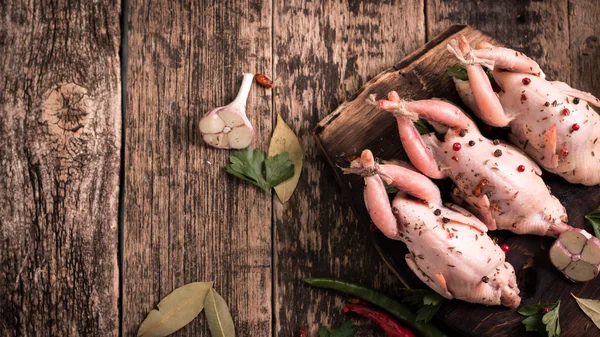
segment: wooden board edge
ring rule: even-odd
[[[454,35],[455,35],[467,32],[474,29],[468,25],[460,24],[458,25],[454,25],[428,42],[423,46],[402,59],[399,63],[380,73],[355,92],[351,97],[346,100],[337,108],[318,123],[313,130],[313,134],[317,138],[321,134],[325,127],[338,118],[345,109],[346,105],[354,100],[363,92],[366,87],[375,82],[388,73],[398,71],[413,63],[442,41]]]
[[[345,109],[346,104],[352,101],[361,94],[368,85],[375,82],[380,78],[390,72],[398,71],[413,63],[442,41],[456,34],[464,33],[474,28],[464,24],[451,25],[452,26],[442,33],[438,35],[423,46],[408,55],[397,64],[386,70],[380,73],[355,92],[350,98],[346,100],[331,113],[321,120],[313,130],[312,134],[318,149],[324,156],[328,165],[332,168],[335,179],[342,190],[342,194],[348,197],[351,192],[343,181],[340,170],[336,168],[336,164],[332,162],[331,157],[327,155],[326,151],[322,144],[320,136],[325,127],[335,120]],[[391,262],[380,249],[379,245],[375,244],[376,250],[384,262],[393,273],[402,283],[405,287],[410,288],[406,281],[393,267]],[[354,213],[358,214],[355,204],[350,201],[350,205]],[[370,241],[375,243],[375,235],[369,234]]]
[[[351,192],[348,188],[343,182],[341,172],[332,161],[330,157],[326,155],[326,152],[322,144],[320,139],[317,134],[313,131],[313,137],[319,150],[324,156],[327,162],[332,169],[335,178],[338,184],[342,190],[342,194],[348,201]],[[380,245],[376,244],[375,239],[376,241],[375,235],[371,233],[368,233],[369,239],[374,245],[378,254],[392,273],[397,277],[406,288],[411,288],[408,283],[397,271],[390,260],[389,260],[381,249]],[[355,215],[359,214],[354,202],[349,202],[351,208]]]

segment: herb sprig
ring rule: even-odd
[[[403,301],[415,307],[419,308],[417,311],[417,316],[416,320],[419,321],[427,322],[433,318],[441,306],[441,305],[446,299],[440,295],[430,290],[420,289],[402,289]]]
[[[594,230],[595,236],[600,239],[600,206],[598,206],[595,210],[585,216],[585,218],[589,221],[592,226]]]
[[[294,175],[294,165],[287,152],[281,153],[271,157],[266,158],[266,153],[258,149],[254,149],[250,146],[247,148],[233,152],[226,167],[226,171],[230,174],[253,184],[259,187],[267,193],[275,186],[290,178]]]
[[[352,324],[353,323],[349,320],[341,323],[338,327],[334,327],[329,329],[323,325],[319,330],[319,337],[354,337],[354,330]]]
[[[517,312],[522,315],[527,317],[522,322],[525,326],[527,331],[537,331],[540,335],[550,337],[560,336],[561,331],[559,321],[559,317],[560,299],[558,302],[550,304],[541,304],[527,305],[520,308]]]

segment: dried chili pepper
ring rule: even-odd
[[[255,80],[261,85],[267,88],[273,88],[274,85],[272,80],[266,76],[262,74],[255,74]]]
[[[383,312],[372,309],[365,306],[354,304],[346,304],[344,308],[344,312],[353,312],[365,317],[379,325],[389,336],[394,337],[415,337],[412,331],[405,327],[401,325],[389,315]]]
[[[302,325],[299,330],[298,333],[298,337],[309,337],[309,331],[306,325]]]

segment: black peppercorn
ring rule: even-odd
[[[502,151],[499,149],[498,149],[494,151],[494,156],[498,157],[502,156]]]
[[[460,138],[461,137],[464,137],[466,135],[466,131],[463,129],[461,129],[459,133]]]
[[[544,106],[548,107],[550,104],[549,102],[546,102],[545,101]]]
[[[468,142],[469,147],[470,146],[474,146],[476,144],[475,141],[471,140]]]
[[[493,142],[494,145],[499,145],[500,143],[501,142],[497,139],[493,140]]]
[[[488,283],[489,282],[489,278],[487,276],[483,276],[482,278],[482,282],[484,283]]]
[[[579,105],[580,99],[576,97],[573,99],[573,103],[577,105],[578,103]]]
[[[447,223],[451,220],[445,217],[442,218],[443,223]]]
[[[434,212],[434,215],[437,216],[441,215],[441,211],[440,209],[436,209]]]

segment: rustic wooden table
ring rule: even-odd
[[[215,280],[215,287],[229,303],[239,336],[292,336],[305,322],[314,334],[320,325],[337,324],[347,317],[341,310],[343,298],[332,293],[312,290],[301,284],[304,276],[338,276],[393,292],[400,285],[380,260],[335,183],[333,175],[317,151],[311,133],[313,126],[368,80],[455,23],[467,23],[538,60],[550,78],[560,78],[581,89],[600,95],[600,7],[596,0],[510,1],[362,1],[198,1],[68,1],[64,0],[24,1],[0,1],[0,276],[0,336],[91,336],[134,335],[145,316],[162,297],[181,285],[194,281]],[[203,145],[197,126],[202,113],[230,102],[239,86],[242,72],[261,72],[273,77],[275,89],[252,88],[247,114],[258,133],[254,145],[265,150],[278,112],[298,134],[305,152],[305,166],[296,192],[285,206],[272,195],[227,176],[223,168],[230,153]],[[176,336],[210,336],[202,317],[178,332]],[[382,335],[371,325],[358,319],[358,336]]]

